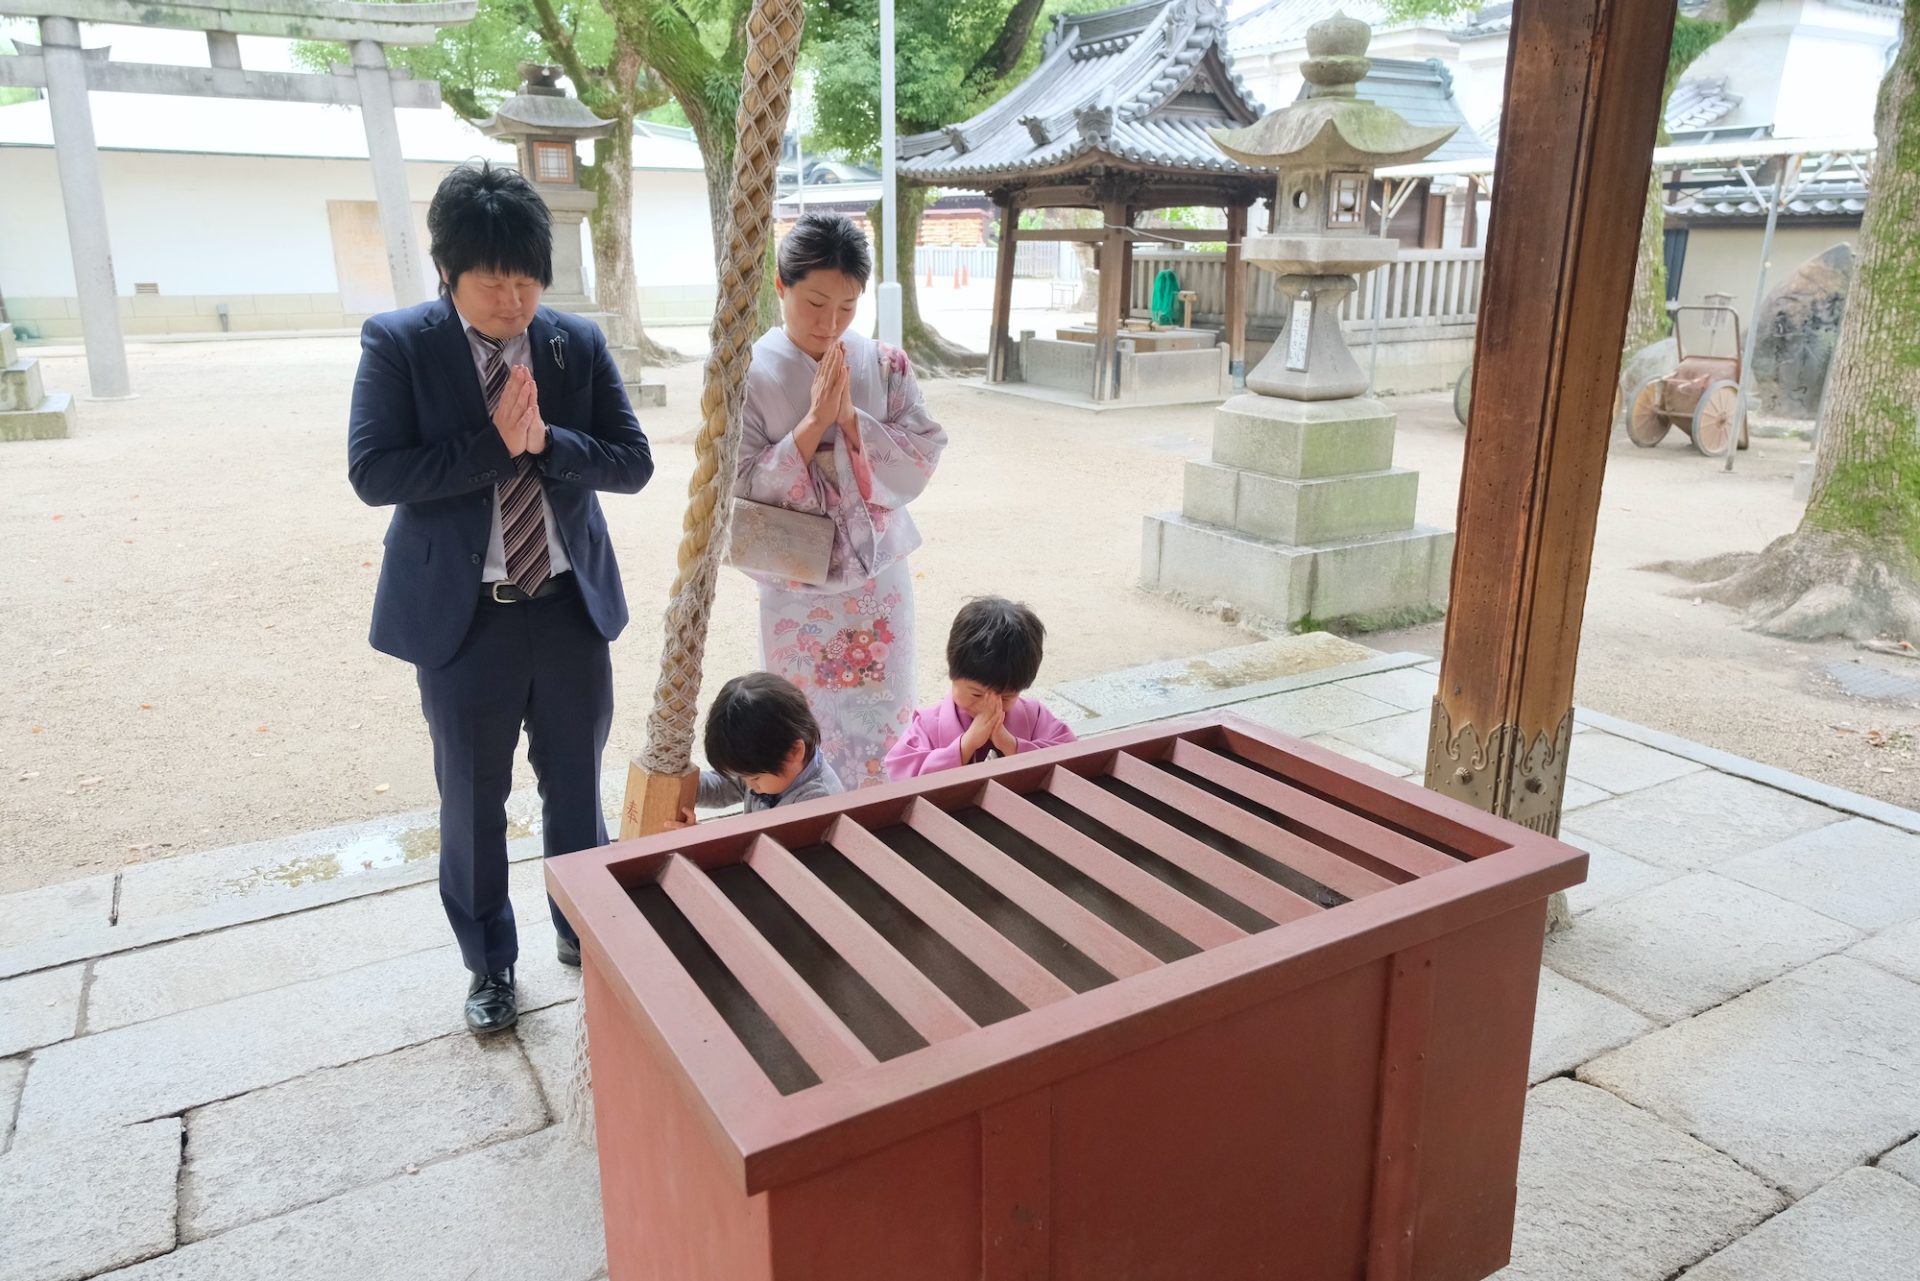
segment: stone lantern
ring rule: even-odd
[[[576,144],[581,140],[603,137],[614,127],[614,122],[597,118],[589,108],[557,86],[562,67],[524,62],[519,69],[525,80],[520,92],[502,103],[494,116],[478,126],[487,136],[512,139],[517,149],[519,168],[541,194],[553,216],[553,281],[545,301],[561,310],[587,312],[593,304],[586,290],[582,256],[582,224],[597,202],[597,196],[580,185]]]
[[[1278,295],[1288,301],[1286,321],[1268,353],[1247,377],[1248,390],[1217,409],[1211,460],[1187,463],[1183,511],[1146,518],[1142,584],[1207,603],[1225,601],[1247,614],[1285,624],[1342,619],[1385,626],[1434,615],[1446,600],[1454,535],[1414,524],[1418,473],[1392,466],[1394,417],[1383,403],[1364,396],[1367,380],[1346,344],[1338,311],[1360,274],[1393,261],[1398,244],[1370,232],[1369,189],[1375,167],[1419,161],[1448,141],[1455,129],[1415,127],[1396,112],[1356,96],[1355,86],[1367,75],[1370,29],[1363,23],[1338,14],[1308,28],[1303,74],[1311,89],[1304,98],[1241,129],[1212,131],[1220,150],[1244,164],[1277,170],[1272,231],[1244,240],[1245,261],[1275,274]]]

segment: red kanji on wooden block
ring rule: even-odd
[[[1236,1281],[1240,1278],[1474,1281],[1507,1262],[1546,898],[1583,878],[1586,855],[1570,846],[1243,720],[1218,716],[1105,735],[1057,749],[552,859],[547,881],[581,935],[608,1252],[612,1281]]]

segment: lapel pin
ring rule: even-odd
[[[550,347],[556,367],[562,370],[566,369],[564,356],[566,336],[563,332],[550,338]]]

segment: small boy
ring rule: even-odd
[[[821,732],[802,692],[786,679],[768,672],[755,672],[729,680],[718,693],[709,711],[704,733],[705,752],[712,769],[702,771],[696,799],[699,807],[714,808],[742,802],[746,813],[842,793],[844,787],[819,749]],[[677,827],[691,826],[696,820],[694,812],[682,809]]]
[[[971,599],[954,618],[947,646],[951,694],[936,706],[916,711],[908,731],[888,753],[885,764],[890,779],[900,780],[1001,756],[1011,756],[1076,741],[1073,732],[1037,701],[1019,696],[1036,680],[1042,659],[1045,627],[1029,607],[996,596]]]

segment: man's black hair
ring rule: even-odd
[[[517,171],[483,162],[457,166],[443,178],[430,204],[427,219],[432,260],[444,275],[440,293],[447,298],[465,273],[475,269],[524,275],[549,288],[552,282],[552,236],[550,211],[531,183]]]
[[[710,707],[704,731],[704,749],[711,768],[735,776],[780,773],[795,741],[805,742],[809,760],[820,744],[820,728],[801,691],[787,679],[768,672],[754,672],[731,679],[723,685]]]
[[[782,283],[790,288],[815,270],[831,270],[843,273],[865,287],[871,275],[872,263],[868,238],[851,219],[840,213],[810,212],[801,216],[794,227],[780,243],[776,258],[778,274]]]
[[[1030,688],[1036,680],[1043,656],[1045,627],[1029,607],[993,595],[969,600],[955,616],[946,645],[950,680],[970,680],[997,692],[1019,692]]]

